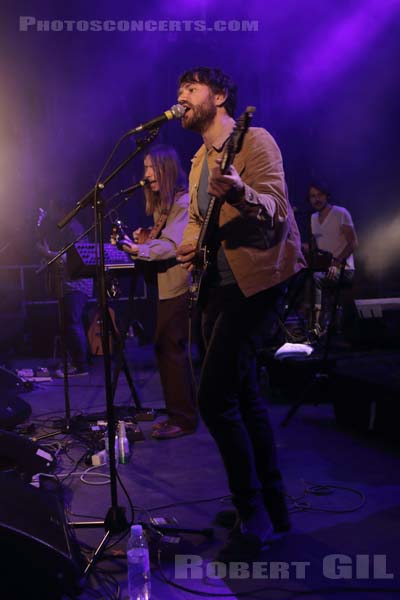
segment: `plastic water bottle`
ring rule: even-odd
[[[127,439],[125,422],[121,420],[118,425],[118,458],[120,464],[126,464],[129,460],[130,451],[128,437]]]
[[[117,465],[119,461],[119,447],[118,436],[116,433],[115,438],[114,450],[115,452],[115,464]],[[110,463],[109,446],[108,432],[107,430],[104,440],[107,460],[107,464],[109,464]]]
[[[129,600],[150,600],[151,595],[150,565],[148,544],[141,525],[133,525],[131,528],[131,534],[127,546],[128,576]]]

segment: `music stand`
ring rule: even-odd
[[[112,324],[112,334],[117,347],[117,352],[112,382],[113,398],[115,397],[120,372],[123,371],[127,380],[136,410],[143,411],[143,406],[142,406],[132,380],[124,352],[126,337],[132,321],[132,307],[134,302],[134,298],[136,290],[137,277],[136,268],[132,277],[132,278],[128,300],[128,309],[123,328],[121,332],[116,332],[113,322]]]

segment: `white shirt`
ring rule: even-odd
[[[311,227],[312,233],[316,241],[317,247],[321,250],[329,251],[335,257],[341,254],[347,242],[342,230],[342,225],[350,226],[354,228],[353,222],[350,213],[343,207],[333,205],[322,224],[319,220],[319,213],[313,213],[311,217]],[[346,260],[345,269],[354,269],[354,258],[352,253]]]

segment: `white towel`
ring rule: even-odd
[[[285,343],[276,351],[274,357],[280,360],[284,358],[291,357],[303,357],[308,356],[315,350],[310,346],[305,344],[295,343]]]

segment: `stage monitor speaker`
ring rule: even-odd
[[[25,421],[31,415],[31,406],[13,392],[9,391],[0,391],[0,428],[5,429],[13,429],[19,424]]]
[[[8,390],[20,391],[29,389],[29,386],[26,385],[27,382],[25,382],[13,371],[1,365],[0,370],[0,387],[1,391]]]
[[[0,511],[1,595],[4,599],[39,598],[43,600],[58,600],[62,598],[76,598],[80,590],[79,582],[83,569],[83,561],[76,542],[66,521],[59,491],[59,485],[54,479],[50,481],[48,477],[42,478],[40,489],[22,481],[16,472],[0,473],[0,484],[2,492],[0,496]]]
[[[398,348],[399,344],[400,330],[400,298],[377,298],[375,299],[357,299],[353,302],[355,307],[352,321],[349,327],[345,327],[345,334],[348,339],[356,345],[394,348]]]
[[[0,430],[0,471],[16,471],[24,481],[30,482],[34,474],[41,473],[48,473],[54,466],[55,462],[53,457],[48,452],[43,450],[40,445],[23,436],[8,431]]]

